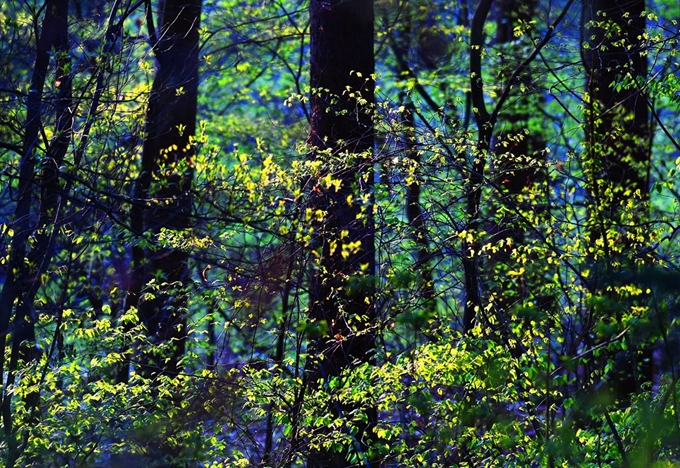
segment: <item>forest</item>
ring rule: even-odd
[[[678,467],[680,458],[680,4],[672,0],[25,0],[0,3],[0,467],[310,467]]]

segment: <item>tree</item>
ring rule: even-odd
[[[152,375],[159,371],[175,375],[180,369],[180,361],[184,355],[186,335],[186,300],[182,290],[189,278],[188,255],[176,246],[161,246],[157,244],[163,229],[184,233],[190,228],[191,202],[191,188],[196,140],[196,121],[198,86],[199,27],[201,11],[201,0],[188,2],[171,0],[163,3],[159,30],[156,32],[151,14],[147,14],[149,35],[158,66],[151,90],[147,112],[140,175],[135,185],[134,202],[131,208],[131,228],[140,239],[133,249],[134,270],[130,293],[129,307],[138,307],[139,316],[156,343],[170,345],[170,356],[144,357],[143,366],[149,366],[147,372]],[[148,300],[141,299],[146,287],[150,288]],[[122,380],[126,380],[127,369],[123,369]]]
[[[547,151],[543,139],[543,129],[535,123],[531,112],[545,103],[539,86],[535,63],[525,67],[521,74],[513,75],[532,46],[531,36],[536,14],[536,2],[519,3],[503,0],[495,5],[496,34],[494,41],[499,57],[498,76],[501,90],[508,89],[506,104],[498,113],[497,131],[493,138],[490,175],[492,186],[488,202],[490,216],[486,228],[489,238],[486,242],[490,249],[484,267],[490,299],[496,314],[512,324],[525,319],[516,313],[527,305],[530,309],[549,310],[554,300],[543,285],[543,265],[536,271],[522,267],[527,258],[526,248],[532,237],[532,226],[550,218],[548,198],[540,181],[545,179]]]
[[[676,461],[678,450],[678,232],[677,213],[680,200],[678,122],[677,5],[666,0],[645,4],[588,2],[584,19],[577,2],[406,1],[256,2],[235,0],[76,2],[61,10],[62,1],[0,3],[0,252],[3,348],[3,460],[18,466],[407,466],[648,466]],[[627,392],[616,400],[607,392],[612,383]],[[651,383],[642,378],[651,363],[656,369]]]
[[[615,274],[618,264],[635,270],[648,260],[644,258],[635,259],[635,251],[644,241],[645,233],[638,227],[648,219],[651,132],[647,96],[644,90],[647,77],[645,1],[620,2],[615,5],[594,1],[584,1],[581,22],[582,58],[586,73],[586,105],[584,115],[585,137],[583,169],[589,195],[592,200],[588,215],[592,259],[596,264],[604,262],[601,275],[606,278]],[[628,336],[624,339],[629,349],[618,351],[613,372],[616,376],[608,376],[615,397],[620,398],[640,390],[642,381],[651,378],[651,362],[652,349],[648,345],[649,336],[633,340]],[[592,283],[592,294],[623,304],[619,285],[606,279]],[[611,308],[613,319],[621,323],[625,307],[618,305]],[[647,357],[641,351],[647,348]]]
[[[318,172],[311,188],[309,205],[311,209],[322,214],[316,241],[318,260],[314,262],[310,288],[310,319],[323,330],[312,340],[310,357],[313,361],[311,379],[314,385],[319,378],[324,384],[358,362],[370,362],[376,333],[375,292],[375,247],[372,208],[373,164],[372,153],[374,137],[372,108],[374,103],[373,1],[325,2],[313,0],[310,4],[310,51],[311,121],[310,142],[313,160],[318,162]],[[310,453],[309,466],[346,466],[347,453],[321,449]],[[353,437],[363,458],[375,419],[375,411],[369,410],[366,423]],[[342,419],[344,410],[330,407]]]
[[[62,197],[58,169],[62,164],[71,139],[73,122],[67,12],[69,2],[56,0],[46,3],[27,102],[25,130],[21,152],[20,175],[14,217],[16,235],[12,238],[9,262],[0,300],[0,341],[3,351],[12,318],[12,349],[9,366],[5,367],[5,353],[0,353],[0,375],[7,376],[3,386],[2,401],[3,427],[8,449],[6,463],[10,468],[17,460],[17,433],[12,421],[12,395],[9,391],[14,385],[19,363],[39,358],[35,340],[33,302],[39,286],[39,279],[45,272],[52,259],[55,243],[55,231],[62,221],[64,201]],[[44,155],[40,155],[42,122],[45,104],[44,92],[52,49],[54,54],[56,96],[53,101],[55,112],[54,137],[46,145]],[[26,395],[26,404],[32,414],[38,411],[39,393],[34,391]],[[40,189],[40,197],[35,196],[36,189]],[[25,441],[27,432],[20,434]]]
[[[622,2],[614,5],[588,1],[583,4],[582,17],[582,56],[586,71],[587,107],[587,171],[592,194],[601,204],[602,212],[594,216],[620,223],[620,214],[616,213],[621,205],[619,199],[615,204],[611,198],[624,197],[643,202],[649,198],[650,125],[647,99],[642,89],[647,76],[647,62],[645,50],[645,1]],[[606,141],[606,145],[601,144],[602,138]]]
[[[423,324],[432,319],[436,311],[436,294],[432,269],[430,265],[429,236],[421,200],[421,191],[422,151],[419,147],[417,138],[416,109],[409,92],[410,80],[418,81],[417,73],[409,62],[409,57],[415,41],[415,48],[421,61],[433,68],[446,56],[446,47],[437,47],[445,39],[436,36],[436,31],[427,28],[426,21],[414,21],[415,9],[419,6],[414,2],[405,1],[400,4],[400,21],[390,37],[391,48],[396,60],[396,68],[397,82],[400,87],[399,102],[403,107],[403,150],[411,167],[407,170],[410,174],[410,181],[407,185],[405,208],[406,215],[415,247],[415,269],[418,276],[417,287],[422,298],[422,317],[417,321]],[[441,107],[436,104],[422,86],[417,86],[419,92],[432,108],[431,112],[441,112]]]
[[[463,328],[466,333],[470,331],[482,306],[481,285],[481,275],[479,269],[480,246],[478,236],[480,221],[480,206],[488,153],[499,117],[514,88],[523,79],[528,68],[539,56],[544,48],[553,38],[557,27],[566,18],[573,1],[569,0],[540,40],[536,40],[533,49],[514,69],[505,83],[493,108],[489,111],[485,102],[482,60],[484,53],[484,26],[493,2],[481,1],[473,16],[470,35],[470,64],[471,98],[473,112],[477,126],[477,142],[473,150],[467,185],[466,205],[467,225],[465,232],[471,234],[463,236],[463,264],[465,275],[466,304],[463,320]],[[512,168],[507,179],[507,185],[510,191],[522,190],[522,182],[514,176],[528,176],[535,171],[535,162],[528,161],[528,173],[518,168]],[[523,217],[521,213],[516,212],[519,218]],[[504,39],[504,32],[499,36]],[[524,184],[528,183],[525,177]]]

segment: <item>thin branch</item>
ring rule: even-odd
[[[622,459],[622,467],[628,467],[629,465],[626,452],[625,447],[621,438],[611,418],[608,410],[605,410],[605,418],[608,425],[613,434],[617,447],[621,455]]]
[[[507,83],[489,119],[491,126],[495,125],[498,116],[505,101],[509,98],[511,90],[518,78],[530,64],[533,62],[540,52],[554,36],[557,26],[562,22],[575,0],[569,0],[556,20],[550,25],[546,34],[542,40],[537,44],[534,50],[517,68],[513,73]]]

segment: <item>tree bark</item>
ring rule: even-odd
[[[615,196],[625,196],[623,192],[629,188],[631,192],[629,198],[640,201],[648,201],[649,193],[650,128],[647,102],[640,83],[633,80],[644,80],[647,75],[647,61],[644,52],[645,17],[641,15],[645,8],[645,0],[629,0],[612,3],[602,0],[584,0],[582,11],[582,57],[586,72],[587,109],[586,122],[586,163],[592,195],[601,200],[602,192],[608,187],[616,191]],[[620,200],[608,202],[604,214],[612,220],[618,220],[617,212],[622,206]],[[598,184],[598,180],[604,181],[607,187]]]
[[[637,270],[640,266],[639,259],[632,259],[633,253],[648,233],[648,229],[643,226],[648,216],[651,131],[647,99],[643,91],[648,69],[645,51],[645,0],[626,0],[612,3],[602,0],[583,0],[581,23],[581,55],[586,74],[586,105],[584,113],[585,137],[585,152],[582,162],[588,194],[590,198],[587,233],[594,266],[602,265],[591,284],[591,294],[608,298],[614,304],[625,304],[627,299],[620,296],[615,285],[604,286],[603,280],[611,281],[614,273],[612,265],[619,264],[628,270]],[[645,366],[644,361],[651,361],[653,347],[649,344],[653,337],[647,336],[647,340],[625,336],[627,351],[619,351],[614,357],[615,365],[605,378],[609,388],[609,397],[625,402],[634,391],[639,391],[642,382],[651,379],[652,366]],[[613,306],[607,317],[593,317],[595,312],[591,309],[585,321],[610,319],[621,324],[622,308]]]
[[[481,308],[479,254],[479,244],[476,238],[480,222],[479,215],[482,185],[488,152],[493,129],[493,122],[484,101],[484,84],[482,78],[482,55],[484,44],[483,27],[491,8],[493,0],[482,0],[476,9],[472,19],[470,37],[470,63],[471,97],[473,112],[478,131],[475,151],[472,155],[472,162],[466,190],[466,208],[467,226],[466,230],[470,235],[463,240],[463,262],[466,299],[463,320],[463,331],[466,335],[471,332],[476,320],[478,312]]]
[[[372,209],[373,164],[372,155],[374,136],[372,115],[374,99],[373,2],[369,0],[330,1],[310,0],[311,63],[311,132],[309,141],[313,148],[311,158],[321,163],[317,182],[311,190],[309,206],[325,213],[324,219],[317,224],[316,246],[319,258],[313,269],[310,287],[310,319],[318,325],[319,333],[312,337],[310,359],[315,361],[310,368],[312,385],[323,383],[359,362],[370,361],[375,337],[375,239]],[[347,451],[334,452],[330,449],[318,449],[309,454],[309,467],[333,467],[348,466]],[[376,417],[375,410],[369,410],[368,421],[353,438],[354,451],[364,458]],[[340,417],[347,410],[331,405],[330,410]],[[337,184],[322,182],[329,175]]]
[[[185,296],[181,290],[189,276],[188,256],[179,249],[152,246],[163,228],[179,231],[189,228],[192,202],[190,193],[193,176],[193,159],[195,147],[198,82],[199,25],[202,5],[201,0],[165,0],[163,4],[160,26],[157,37],[151,24],[149,30],[157,65],[147,110],[140,175],[134,190],[134,204],[131,209],[131,227],[141,241],[133,249],[133,272],[127,307],[136,307],[153,343],[173,343],[170,356],[149,355],[142,357],[142,368],[148,377],[161,373],[174,376],[180,370],[180,361],[184,354],[186,337]],[[142,300],[142,293],[153,278],[161,289],[152,293],[153,299]],[[123,370],[118,380],[126,380],[127,368]]]
[[[68,0],[48,0],[46,5],[27,102],[27,113],[22,153],[20,164],[17,202],[14,214],[14,236],[12,240],[7,272],[0,297],[0,379],[6,375],[2,397],[2,415],[4,432],[8,447],[6,465],[13,466],[18,455],[11,410],[11,393],[5,391],[13,386],[20,360],[30,360],[36,358],[34,325],[31,312],[39,284],[39,278],[47,269],[51,260],[54,243],[54,231],[60,220],[62,211],[58,172],[72,136],[71,85],[68,32]],[[53,139],[49,144],[37,180],[35,175],[38,164],[37,150],[42,122],[44,90],[50,59],[50,52],[53,48],[56,59],[56,79],[57,97],[55,102],[56,120]],[[12,349],[9,366],[5,369],[4,350],[13,314]],[[37,410],[39,394],[31,393],[25,399],[31,413]],[[34,207],[34,192],[40,187],[39,209]],[[29,239],[35,235],[34,248],[28,249]]]

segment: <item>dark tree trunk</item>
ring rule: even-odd
[[[540,134],[535,132],[527,134],[532,113],[539,104],[539,99],[533,91],[533,81],[531,71],[527,68],[521,76],[516,77],[511,89],[512,104],[500,110],[496,127],[500,133],[495,140],[499,143],[494,148],[494,163],[499,174],[495,181],[505,194],[512,196],[520,193],[536,181],[544,145]],[[502,0],[496,4],[496,22],[497,28],[495,43],[502,47],[501,66],[499,77],[502,88],[506,87],[515,70],[521,63],[528,36],[524,36],[525,41],[518,41],[514,34],[515,28],[528,24],[533,19],[535,12],[535,2],[518,2],[510,0]]]
[[[420,198],[422,181],[416,176],[414,181],[408,184],[407,188],[406,207],[407,220],[411,229],[411,236],[417,247],[414,269],[419,276],[419,290],[423,308],[426,313],[427,321],[436,320],[436,294],[432,269],[430,265],[430,254],[429,237]],[[416,174],[420,171],[421,158],[417,147],[414,105],[408,97],[404,96],[404,103],[405,109],[403,118],[405,151],[407,157],[414,162]]]
[[[615,198],[623,196],[624,190],[631,189],[630,198],[645,202],[649,196],[650,124],[646,97],[642,92],[640,83],[635,83],[630,80],[646,79],[647,73],[647,59],[644,53],[645,17],[641,14],[645,9],[645,0],[629,0],[614,2],[602,0],[584,0],[582,12],[582,57],[586,72],[588,100],[586,131],[586,161],[591,193],[601,201],[607,197],[602,192],[608,188],[613,189]],[[622,206],[619,200],[608,201],[605,216],[612,220],[618,220],[617,210]],[[604,187],[596,182],[605,181]]]
[[[432,269],[430,265],[430,254],[429,237],[421,202],[421,157],[418,147],[415,116],[416,110],[410,95],[406,91],[408,81],[414,74],[409,65],[408,59],[413,39],[413,26],[412,15],[414,6],[408,0],[403,3],[402,19],[399,25],[399,30],[391,39],[392,50],[395,55],[397,63],[397,79],[402,87],[399,97],[400,104],[404,106],[402,125],[404,155],[415,164],[413,180],[406,186],[406,214],[410,229],[410,235],[416,245],[414,269],[418,276],[418,292],[421,299],[416,307],[423,309],[425,322],[436,318],[436,293]]]
[[[15,383],[15,373],[21,360],[31,360],[37,357],[33,318],[31,312],[39,284],[39,278],[47,269],[51,260],[55,239],[55,229],[59,225],[64,202],[61,197],[58,170],[66,154],[72,134],[71,75],[68,34],[68,0],[51,0],[46,3],[45,15],[37,45],[37,53],[27,103],[27,113],[18,187],[18,194],[13,227],[16,233],[12,240],[7,273],[0,297],[0,378],[7,376],[3,383],[2,408],[3,427],[8,447],[6,465],[12,467],[18,455],[11,411],[11,394],[3,392]],[[56,78],[54,84],[57,90],[55,103],[56,119],[53,138],[50,142],[38,172],[39,178],[35,177],[38,161],[37,150],[42,122],[44,90],[52,49],[56,63]],[[9,367],[4,367],[4,349],[13,311],[12,346]],[[39,393],[29,393],[25,398],[25,403],[31,415],[35,416],[39,403]],[[39,208],[34,207],[34,191],[40,187]],[[28,242],[31,235],[36,237],[29,251]]]
[[[313,147],[312,158],[321,163],[317,180],[310,194],[310,208],[325,211],[325,218],[316,225],[316,247],[320,256],[312,274],[310,289],[310,317],[322,331],[312,338],[311,348],[318,358],[310,367],[310,381],[316,385],[321,380],[325,382],[358,362],[369,362],[375,339],[376,315],[374,301],[375,255],[372,207],[373,164],[371,155],[374,139],[372,108],[374,101],[373,2],[368,0],[330,1],[311,0],[310,7],[312,113],[310,143]],[[313,451],[309,456],[309,467],[332,467],[347,466],[346,452],[334,452],[329,449]],[[369,410],[368,420],[354,437],[354,451],[365,457],[371,428],[375,423],[375,410]],[[350,408],[331,407],[332,411],[339,416]],[[327,175],[339,183],[329,185],[322,180]]]
[[[491,235],[488,241],[497,248],[489,257],[484,267],[491,301],[497,314],[502,314],[502,322],[520,320],[522,317],[512,317],[512,308],[530,298],[534,307],[544,310],[552,306],[551,296],[542,290],[544,272],[535,272],[528,266],[522,277],[509,277],[508,272],[522,268],[520,261],[513,257],[513,252],[526,243],[527,222],[515,213],[519,210],[525,213],[532,212],[546,220],[548,202],[536,192],[535,184],[543,179],[545,160],[545,145],[541,133],[535,130],[531,131],[530,120],[536,118],[535,109],[542,105],[542,97],[534,89],[534,81],[530,67],[526,67],[519,77],[514,73],[523,61],[527,45],[531,45],[530,32],[526,32],[521,36],[515,36],[516,28],[526,28],[535,15],[536,1],[518,2],[503,0],[495,3],[496,29],[495,43],[501,60],[498,80],[502,89],[509,88],[508,105],[499,110],[493,149],[493,180],[495,191],[488,201],[491,216],[486,231]]]
[[[466,200],[467,235],[463,242],[463,257],[462,262],[464,270],[466,300],[463,321],[463,333],[469,333],[480,318],[478,313],[481,309],[482,299],[480,292],[480,276],[479,255],[480,245],[477,238],[480,222],[480,207],[482,183],[484,182],[486,158],[490,149],[491,140],[500,112],[515,86],[520,82],[530,63],[534,61],[542,49],[554,36],[558,26],[565,18],[574,0],[568,0],[561,13],[549,27],[542,39],[537,42],[532,52],[518,64],[504,86],[496,104],[491,113],[487,110],[484,94],[484,83],[482,79],[482,60],[484,44],[484,25],[494,0],[480,0],[473,16],[470,33],[470,69],[471,89],[470,93],[473,112],[478,131],[477,142],[470,166]]]
[[[190,226],[191,203],[190,193],[193,176],[193,159],[195,144],[198,83],[199,24],[201,11],[201,0],[165,0],[157,37],[153,27],[149,29],[157,64],[157,69],[148,104],[140,175],[135,186],[134,203],[131,212],[131,225],[136,235],[150,237],[133,248],[133,270],[128,306],[136,307],[153,343],[173,343],[170,356],[152,355],[153,351],[142,357],[142,368],[147,376],[163,373],[173,375],[179,371],[181,358],[185,354],[186,326],[184,312],[186,300],[182,290],[189,276],[188,256],[179,249],[155,247],[151,249],[145,241],[155,242],[157,236],[163,228],[179,231],[185,230]],[[142,292],[152,278],[161,289],[152,292],[154,299],[142,300]],[[119,380],[127,380],[127,369],[123,369]]]
[[[623,329],[621,322],[622,307],[617,304],[625,304],[627,299],[616,292],[616,288],[606,287],[601,281],[613,278],[612,265],[618,263],[629,271],[639,268],[638,260],[632,258],[632,252],[646,235],[645,228],[639,228],[646,221],[649,196],[649,182],[651,131],[647,100],[642,88],[647,76],[648,69],[645,51],[645,0],[626,0],[615,2],[600,0],[583,0],[581,30],[582,58],[586,73],[585,153],[582,161],[588,195],[592,199],[588,216],[588,231],[594,265],[604,264],[590,285],[592,294],[607,297],[613,305],[608,317],[595,317],[599,320],[616,320]],[[651,378],[650,368],[645,369],[644,360],[651,361],[653,337],[625,338],[627,349],[614,356],[615,364],[606,378],[611,397],[626,402],[632,393],[639,390],[642,382]]]
[[[487,156],[493,131],[493,122],[484,101],[484,84],[482,80],[482,56],[484,45],[483,27],[491,8],[493,0],[482,0],[477,7],[472,19],[470,37],[470,61],[471,99],[478,131],[476,147],[472,157],[470,172],[467,184],[466,207],[467,229],[471,237],[463,240],[463,256],[462,261],[464,272],[466,302],[464,307],[463,330],[465,334],[469,334],[476,322],[478,313],[481,309],[479,254],[480,246],[476,238],[480,222],[479,214],[482,186]]]

